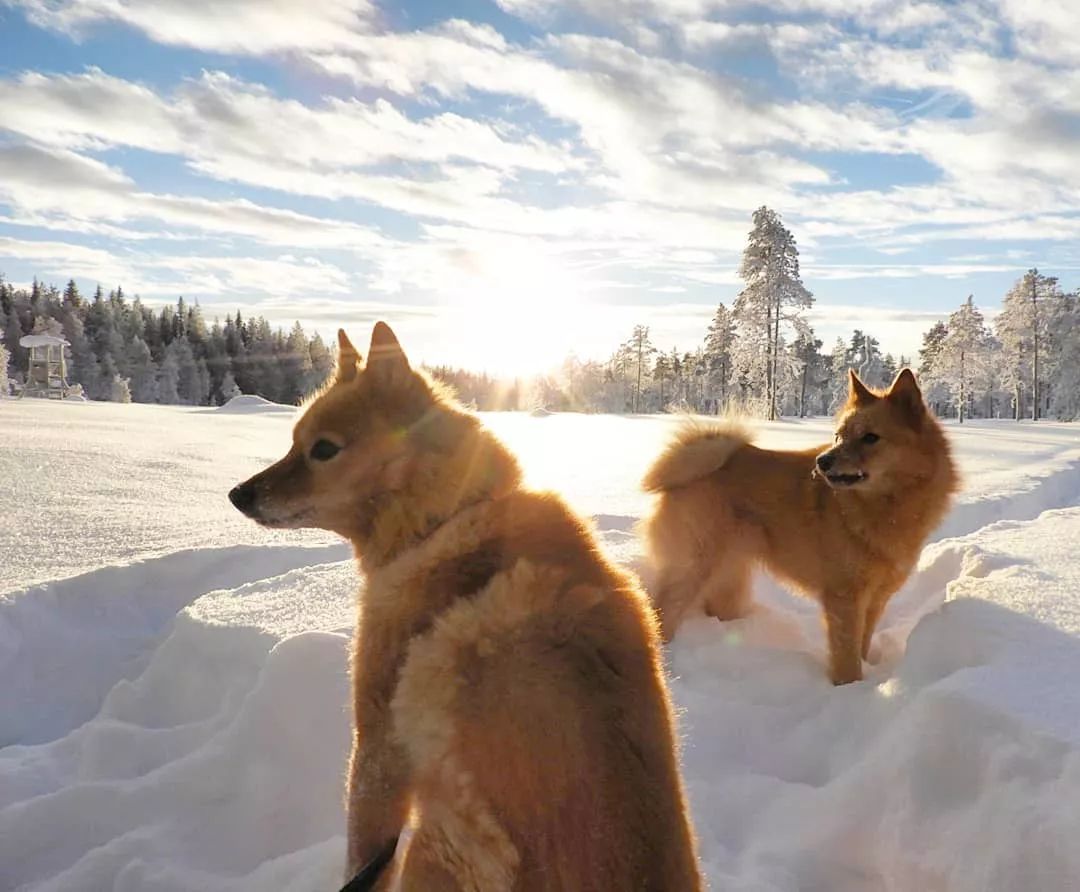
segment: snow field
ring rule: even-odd
[[[26,588],[0,600],[0,890],[309,890],[337,888],[344,850],[341,792],[350,725],[346,663],[357,581],[347,548],[310,537],[234,538],[218,503],[228,487],[284,451],[291,417],[267,412],[232,416],[154,407],[152,420],[131,419],[142,407],[18,407],[24,451],[0,442],[0,462],[26,470],[28,462],[48,461],[63,487],[41,486],[43,523],[64,516],[74,497],[91,513],[66,578]],[[764,578],[757,584],[758,608],[745,620],[722,625],[705,618],[689,623],[667,653],[682,732],[684,769],[707,874],[716,890],[1067,890],[1080,884],[1080,685],[1079,557],[1080,431],[1063,425],[984,424],[951,428],[968,488],[883,620],[865,682],[835,690],[823,677],[824,644],[816,605],[793,598]],[[606,547],[625,563],[641,559],[633,525],[648,504],[635,482],[670,430],[671,419],[503,415],[488,420],[520,454],[531,482],[562,488],[576,507],[594,517]],[[155,506],[106,526],[108,497],[84,497],[89,469],[127,461],[131,470],[117,481],[129,503]],[[763,425],[763,444],[804,445],[828,439],[827,422]],[[39,544],[18,568],[43,566],[27,583],[65,568]],[[3,528],[0,555],[29,545]],[[184,510],[156,490],[191,492]],[[102,528],[130,538],[124,556]],[[145,462],[162,462],[145,479],[135,475]],[[85,470],[81,479],[62,467],[70,459]]]

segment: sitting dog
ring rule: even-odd
[[[353,661],[355,735],[348,782],[348,889],[384,888],[392,873],[407,892],[503,892],[647,890],[694,892],[702,885],[678,764],[672,710],[662,670],[654,612],[634,580],[604,559],[589,528],[557,496],[523,490],[518,463],[498,440],[409,362],[389,327],[376,324],[366,364],[341,331],[337,375],[299,418],[287,456],[229,493],[235,506],[264,526],[329,529],[351,540],[367,583],[360,597]],[[394,849],[407,823],[413,832],[407,845]]]

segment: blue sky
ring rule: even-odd
[[[801,246],[804,280],[818,299],[811,320],[826,347],[858,325],[894,352],[912,353],[927,327],[971,295],[991,314],[1012,281],[1031,265],[1059,276],[1067,290],[1080,286],[1080,43],[1080,5],[1067,0],[958,0],[950,3],[891,0],[430,0],[405,4],[351,0],[0,0],[0,269],[12,281],[77,279],[83,289],[120,284],[150,301],[197,298],[210,316],[238,307],[286,325],[297,319],[328,334],[340,324],[361,334],[375,317],[389,319],[418,358],[505,371],[553,366],[568,351],[601,359],[641,321],[661,347],[696,348],[715,304],[738,293],[737,265],[754,208],[764,203],[780,212]]]

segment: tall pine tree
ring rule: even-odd
[[[803,312],[813,304],[813,296],[801,281],[796,243],[791,231],[784,227],[778,214],[766,207],[761,207],[753,214],[753,224],[739,269],[739,274],[746,284],[736,301],[735,310],[740,327],[764,328],[764,332],[755,334],[755,340],[762,340],[766,350],[764,370],[767,417],[772,421],[777,415],[777,389],[779,376],[783,328],[800,319]]]

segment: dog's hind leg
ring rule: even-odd
[[[709,575],[703,586],[702,596],[707,614],[721,621],[727,621],[744,617],[749,613],[751,601],[751,582],[752,568],[750,564],[745,562],[725,561],[716,567]]]
[[[704,599],[703,592],[708,570],[694,567],[684,567],[677,570],[665,566],[658,571],[655,588],[651,595],[651,599],[659,617],[662,637],[665,642],[670,642],[678,628],[695,607],[700,608]]]

